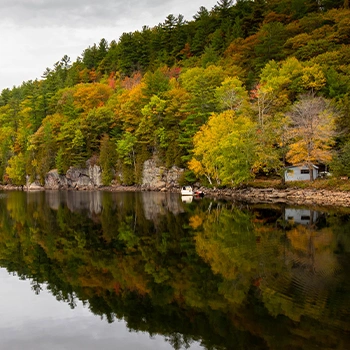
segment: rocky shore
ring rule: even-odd
[[[175,166],[169,169],[162,166],[158,165],[156,159],[150,159],[144,163],[142,178],[142,184],[138,186],[125,186],[116,184],[106,187],[102,186],[102,170],[99,166],[88,161],[85,168],[78,168],[70,167],[64,176],[54,169],[48,172],[45,177],[45,183],[41,185],[38,181],[30,182],[28,177],[26,186],[16,186],[10,185],[0,186],[0,190],[21,190],[26,191],[59,190],[94,191],[98,190],[111,191],[144,191],[175,192],[180,193],[180,180],[184,170]],[[209,189],[197,186],[197,189],[203,191],[205,195],[214,198],[221,198],[250,203],[283,203],[295,205],[309,205],[350,207],[350,192],[342,191],[338,191],[292,188],[283,189],[269,188],[262,189],[249,187],[242,189]]]
[[[262,189],[248,187],[244,189],[210,189],[201,187],[196,189],[203,191],[206,197],[232,200],[250,203],[282,203],[294,205],[306,205],[331,206],[350,207],[350,192],[308,189],[290,188],[281,190],[281,189],[270,188]],[[104,190],[113,191],[144,191],[149,189],[139,186],[125,187],[127,186],[114,186],[112,187],[103,188]],[[168,189],[166,188],[158,188],[151,191],[176,192],[180,193],[180,188],[174,188]]]
[[[271,188],[264,189],[250,188],[244,189],[234,189],[212,190],[208,189],[204,190],[206,195],[224,198],[230,198],[238,201],[242,201],[250,203],[283,203],[295,205],[307,205],[330,206],[335,206],[350,207],[350,192],[338,191],[320,190],[308,189],[290,188],[282,190]]]

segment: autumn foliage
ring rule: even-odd
[[[210,12],[202,6],[192,21],[187,22],[180,16],[169,15],[164,22],[153,28],[145,27],[133,33],[125,33],[116,41],[109,43],[105,40],[84,50],[82,57],[73,62],[66,55],[51,68],[46,69],[41,80],[24,82],[21,86],[3,90],[0,96],[0,181],[4,183],[23,184],[27,177],[43,182],[46,171],[56,167],[62,174],[71,166],[85,166],[86,161],[92,157],[98,160],[102,157],[107,179],[129,184],[141,183],[143,161],[153,157],[168,168],[174,165],[189,169],[185,181],[199,180],[213,186],[234,186],[245,182],[258,174],[282,176],[285,165],[298,163],[332,167],[337,175],[350,175],[348,168],[339,160],[348,158],[349,142],[350,81],[349,72],[350,61],[349,20],[350,14],[348,6],[341,7],[338,2],[329,1],[321,7],[305,3],[294,9],[286,2],[240,2],[220,1]],[[299,121],[307,119],[309,106],[316,106],[310,125],[302,126]],[[125,140],[133,140],[132,147],[126,147]],[[109,155],[113,162],[105,162]],[[112,174],[120,174],[114,180]]]

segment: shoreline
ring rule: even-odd
[[[342,191],[335,191],[316,189],[311,189],[289,188],[285,189],[267,188],[257,188],[249,187],[242,189],[211,189],[203,187],[199,187],[198,190],[203,191],[206,197],[244,202],[255,204],[259,203],[266,204],[274,204],[276,203],[298,205],[309,205],[350,207],[350,192]],[[125,191],[138,192],[144,192],[148,191],[155,192],[167,192],[180,193],[180,188],[164,189],[153,189],[143,188],[140,186],[110,186],[98,189],[114,192],[121,192]]]
[[[310,206],[314,205],[326,207],[326,206],[339,207],[350,207],[350,192],[340,191],[335,191],[312,189],[307,189],[293,188],[283,189],[267,188],[261,189],[249,187],[244,189],[239,189],[209,190],[208,195],[211,196],[218,196],[222,198],[230,198],[234,200],[247,202],[253,204],[261,203],[264,204],[288,204],[301,206],[304,205]]]
[[[298,205],[310,205],[350,207],[350,192],[312,189],[288,188],[287,189],[265,188],[262,189],[249,187],[242,189],[211,189],[200,187],[199,189],[204,192],[206,197],[221,199],[232,200],[250,203],[274,204],[276,203]],[[98,191],[121,192],[165,192],[180,193],[180,189],[175,187],[169,189],[165,188],[147,188],[139,186],[108,186],[89,188],[66,188],[58,189],[39,187],[29,189],[25,186],[15,186],[7,185],[5,186],[0,186],[0,190],[9,191],[7,190],[32,192],[37,191]]]

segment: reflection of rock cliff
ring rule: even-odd
[[[161,215],[165,215],[169,211],[176,215],[180,213],[184,212],[180,199],[179,195],[175,193],[166,193],[158,192],[154,193],[146,192],[142,192],[142,200],[144,209],[145,217],[149,220],[155,220],[157,216]]]
[[[102,198],[105,193],[102,191],[46,191],[44,195],[47,203],[50,208],[56,210],[61,206],[66,206],[73,212],[87,210],[92,214],[100,214],[102,211]],[[169,212],[171,212],[175,215],[184,212],[179,195],[175,193],[149,192],[143,192],[139,194],[142,196],[142,200],[145,216],[149,220],[153,221],[160,215],[165,215]],[[122,198],[120,195],[118,198]]]
[[[46,201],[50,208],[57,210],[61,205],[65,205],[73,212],[77,211],[86,210],[93,214],[97,214],[101,213],[102,209],[102,193],[98,191],[85,192],[69,191],[47,191],[45,194]]]

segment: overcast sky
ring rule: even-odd
[[[108,41],[117,40],[123,32],[132,32],[136,30],[141,30],[143,25],[151,27],[163,22],[169,14],[177,15],[182,14],[189,22],[197,12],[202,5],[210,10],[217,4],[217,0],[60,0],[0,0],[1,17],[0,22],[0,90],[20,85],[24,81],[40,79],[46,67],[52,68],[55,62],[59,61],[64,55],[68,55],[73,62],[82,54],[83,50],[104,38]]]

